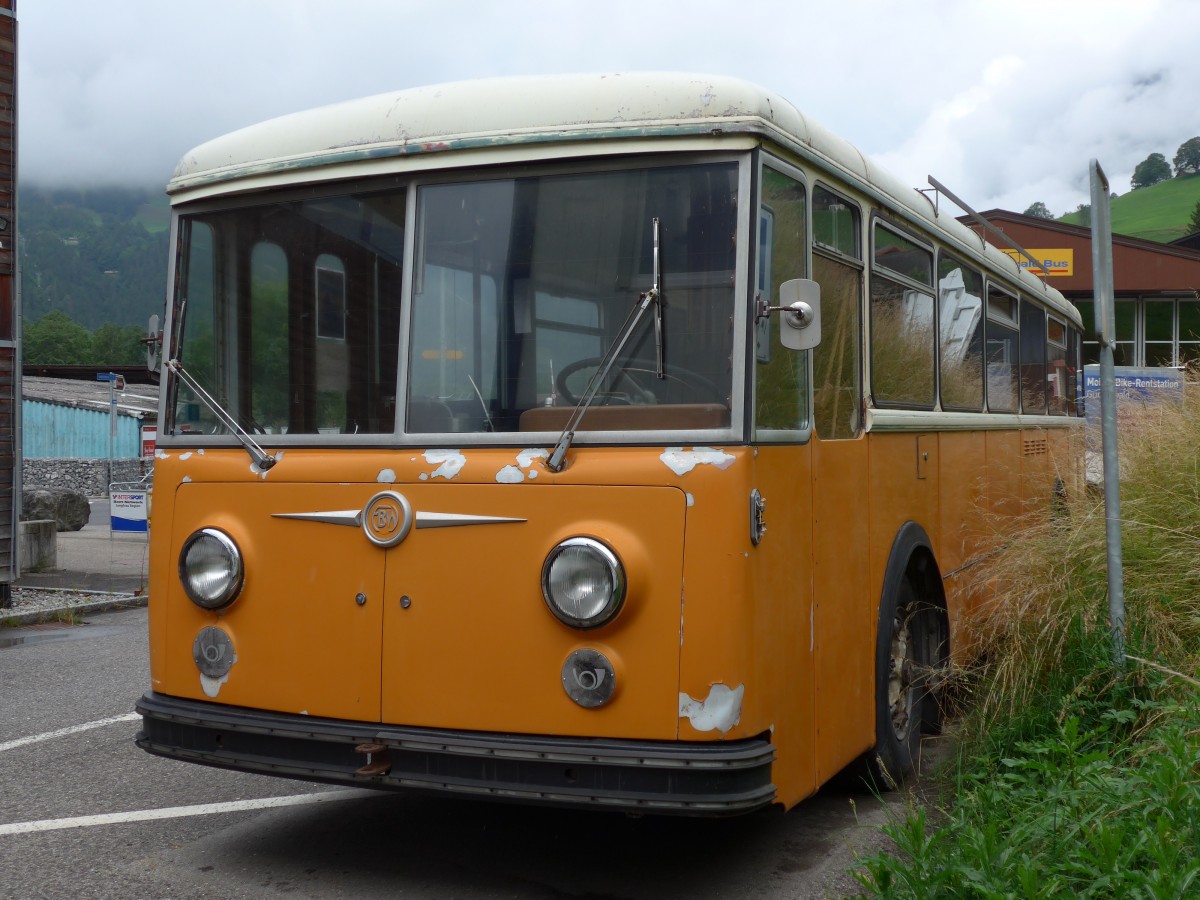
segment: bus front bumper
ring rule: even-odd
[[[517,802],[662,814],[725,815],[747,812],[770,804],[776,796],[770,773],[775,751],[769,740],[753,739],[725,742],[669,742],[536,736],[405,727],[267,712],[176,698],[149,692],[135,705],[144,722],[134,742],[151,754],[224,768],[308,780],[382,789],[455,794]]]

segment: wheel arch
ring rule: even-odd
[[[894,597],[905,580],[911,581],[919,599],[937,612],[937,632],[932,638],[939,668],[947,666],[951,658],[951,634],[948,605],[944,584],[929,535],[919,523],[909,520],[899,529],[893,541],[876,610],[876,625],[877,639],[882,626],[879,620],[880,612],[885,606],[890,591]],[[935,686],[931,691],[934,703],[927,706],[922,729],[925,733],[941,733],[941,688]],[[887,659],[882,646],[877,646],[875,661],[878,678],[878,667],[887,665]]]
[[[944,616],[948,616],[947,598],[931,540],[925,530],[920,524],[910,520],[903,524],[894,538],[886,566],[876,609],[876,623],[885,598],[897,590],[904,579],[910,576],[922,599],[939,608]],[[948,642],[945,653],[949,654]]]

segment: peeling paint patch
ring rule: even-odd
[[[377,476],[377,483],[394,483],[396,480],[396,476],[394,470],[390,469],[384,469],[379,472]]]
[[[209,698],[217,698],[221,687],[229,680],[229,674],[227,673],[219,679],[200,674],[201,685],[204,692]]]
[[[185,461],[189,459],[194,454],[190,451],[187,451],[179,457],[181,461]]]
[[[496,474],[496,482],[504,484],[516,484],[524,481],[525,475],[519,467],[512,465],[506,465]]]
[[[441,477],[451,480],[462,470],[466,462],[466,458],[459,450],[429,450],[424,453],[425,462],[438,467],[428,476],[432,478]],[[422,475],[423,481],[426,476]]]
[[[170,455],[166,450],[156,449],[155,454],[156,459],[169,459]]]
[[[185,476],[181,479],[181,483],[191,483],[193,479],[189,476]]]
[[[525,449],[518,453],[516,458],[518,466],[524,469],[530,468],[536,459],[549,459],[549,452],[543,448],[532,448],[530,449]]]
[[[744,692],[744,684],[732,689],[724,684],[718,683],[711,686],[709,696],[703,700],[695,700],[683,691],[679,695],[679,716],[689,720],[693,728],[699,731],[707,731],[718,730],[722,733],[726,733],[739,723]]]
[[[698,465],[712,465],[722,470],[726,469],[734,463],[735,457],[721,450],[699,446],[688,451],[681,447],[672,447],[666,449],[660,456],[660,460],[677,475],[681,476],[689,472]]]
[[[514,484],[523,482],[526,477],[533,479],[538,476],[538,472],[533,466],[535,460],[549,458],[549,452],[543,448],[529,448],[519,452],[516,457],[516,465],[505,465],[497,474],[496,479],[498,483]]]
[[[695,499],[694,495],[687,491],[685,495],[686,499],[686,504],[689,508],[695,506]]]

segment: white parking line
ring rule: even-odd
[[[383,792],[364,789],[335,789],[317,793],[165,808],[4,824],[0,824],[0,836],[104,825],[218,814],[225,813],[294,806],[385,796]]]
[[[0,743],[0,752],[65,736],[117,723],[135,720],[140,718],[139,713],[133,712],[64,728],[3,743]]]

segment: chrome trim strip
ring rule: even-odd
[[[307,513],[280,513],[272,514],[272,517],[290,519],[313,521],[322,523],[357,527],[361,526],[362,510],[341,510],[337,511],[322,511]]]
[[[417,512],[415,524],[418,529],[431,528],[514,523],[524,523],[528,519],[521,518],[430,512]],[[297,520],[312,521],[328,524],[361,527],[362,510],[337,510],[335,511],[317,511],[305,513],[274,513],[271,517]]]
[[[426,512],[417,512],[415,528],[425,528],[452,527],[468,525],[478,525],[516,523],[523,523],[528,520],[523,518],[488,516],[465,514]]]

